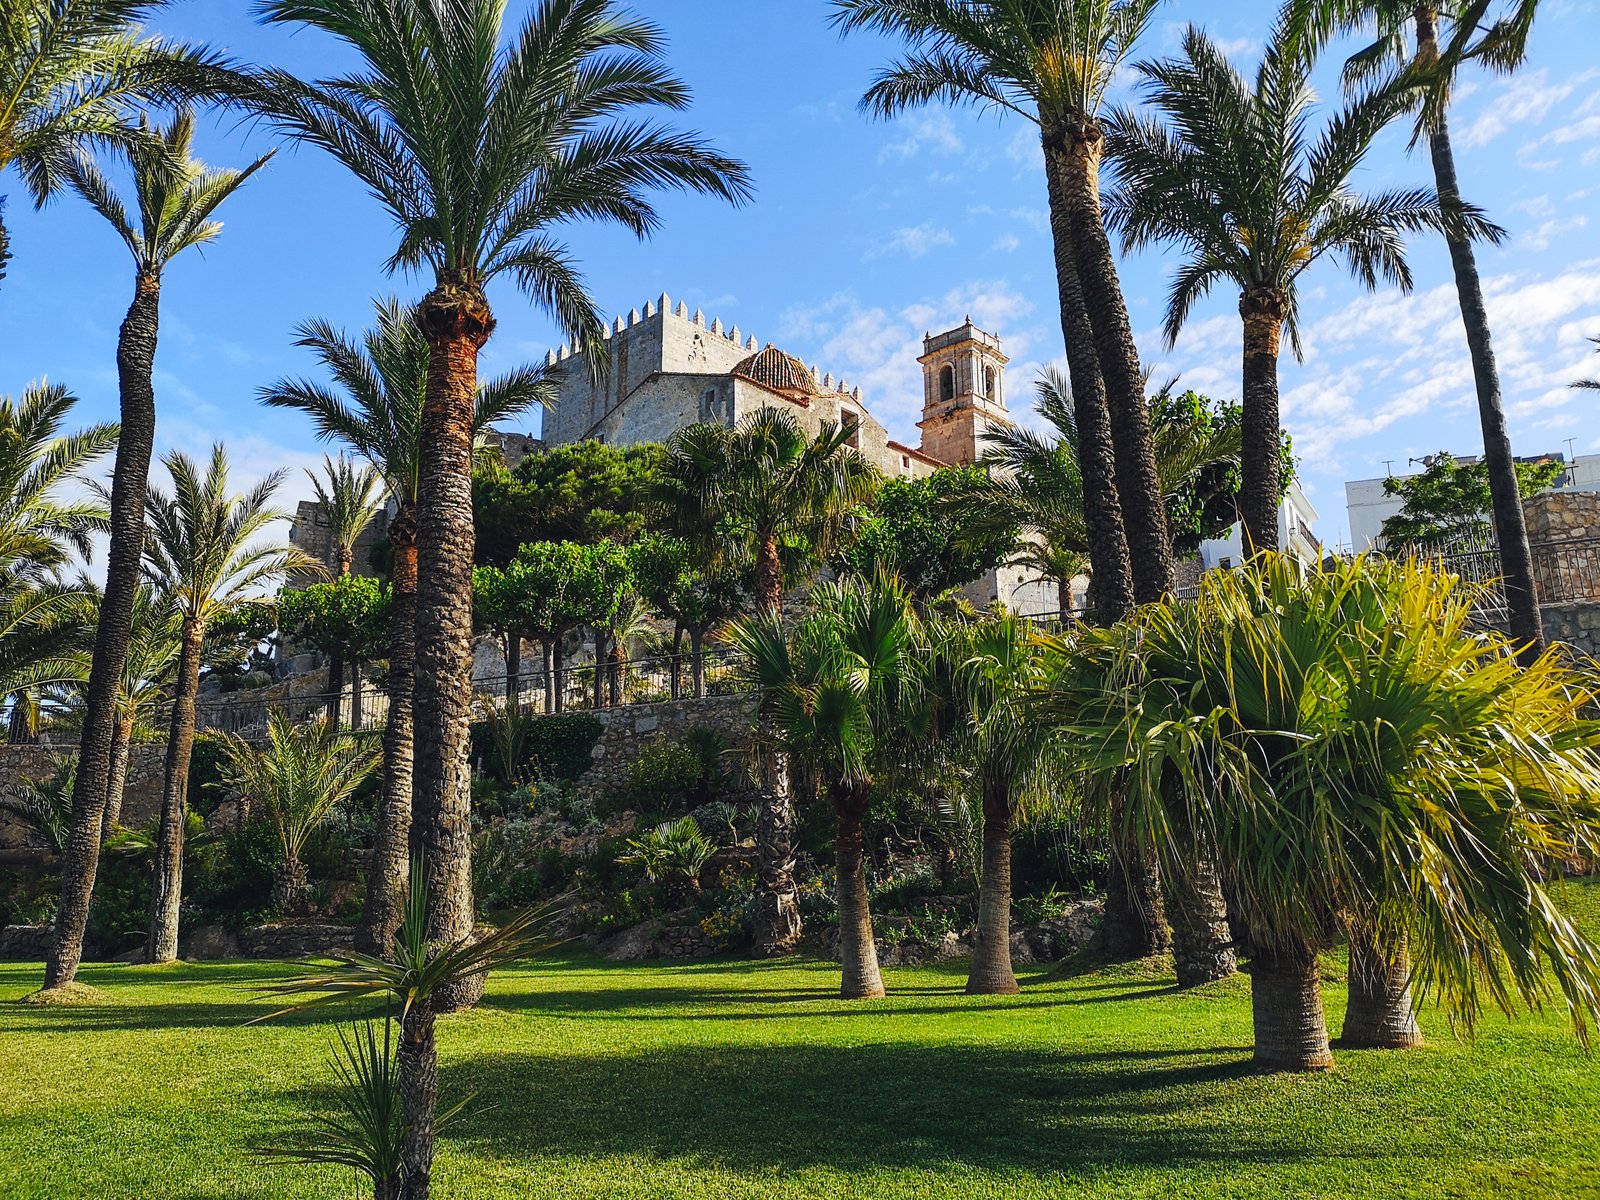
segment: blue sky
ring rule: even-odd
[[[972,317],[1006,337],[1011,404],[1021,418],[1039,365],[1062,355],[1042,179],[1031,125],[935,107],[886,124],[861,116],[855,101],[891,48],[869,36],[842,41],[827,26],[825,0],[638,0],[634,7],[666,27],[674,67],[695,89],[695,105],[681,119],[750,164],[759,195],[742,210],[703,198],[665,197],[661,234],[642,245],[615,230],[575,226],[567,235],[604,310],[625,313],[664,291],[862,387],[867,404],[897,437],[915,443],[920,405],[920,335]],[[1513,79],[1469,78],[1453,115],[1464,191],[1511,231],[1507,245],[1481,253],[1514,444],[1519,453],[1600,450],[1594,402],[1565,384],[1600,367],[1588,340],[1600,328],[1600,78],[1591,53],[1600,25],[1600,0],[1545,0],[1527,69]],[[256,405],[256,387],[312,365],[291,343],[294,324],[315,315],[360,329],[376,294],[421,295],[425,280],[382,275],[394,232],[375,202],[319,151],[288,147],[223,210],[225,233],[201,254],[189,253],[167,273],[157,383],[161,449],[227,442],[243,477],[316,464],[322,454],[303,419]],[[1415,293],[1364,295],[1330,263],[1313,270],[1302,293],[1306,362],[1283,364],[1284,412],[1326,540],[1346,536],[1342,483],[1442,448],[1466,454],[1481,448],[1470,374],[1444,246],[1426,238],[1412,245]],[[0,288],[0,393],[45,375],[81,395],[83,420],[115,417],[115,334],[132,292],[127,252],[101,220],[70,196],[35,214],[14,176],[0,176],[16,255]],[[1235,295],[1218,290],[1171,352],[1158,333],[1170,257],[1148,252],[1121,263],[1141,351],[1157,373],[1222,398],[1238,396],[1239,333]],[[160,15],[156,29],[307,74],[332,71],[340,60],[322,36],[257,27],[244,0],[185,0]],[[1150,56],[1173,52],[1185,24],[1200,22],[1251,68],[1273,9],[1259,0],[1170,0],[1142,51]],[[506,285],[492,291],[500,326],[483,359],[486,372],[540,357],[558,339],[553,324]],[[1393,131],[1362,174],[1366,188],[1432,182],[1424,159],[1406,155],[1404,130]],[[204,130],[200,152],[215,164],[241,165],[274,141],[223,119]],[[310,492],[299,474],[284,489],[289,500]]]

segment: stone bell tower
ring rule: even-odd
[[[924,353],[919,359],[924,371],[924,408],[919,427],[922,431],[921,452],[949,464],[970,464],[986,453],[985,433],[994,428],[1013,426],[1004,402],[1004,368],[1009,361],[1002,351],[1000,337],[977,328],[969,315],[961,326],[938,335],[928,334],[924,340]]]

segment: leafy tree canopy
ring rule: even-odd
[[[635,588],[653,609],[693,633],[702,632],[737,614],[749,593],[748,573],[730,565],[711,566],[687,539],[653,531],[643,534],[627,549]]]
[[[496,463],[482,466],[473,474],[478,563],[506,567],[521,547],[532,543],[565,541],[591,543],[608,538],[620,543],[631,541],[645,527],[649,496],[658,488],[665,448],[653,443],[621,448],[588,439],[529,455],[513,470]]]
[[[839,555],[842,568],[869,578],[881,569],[902,579],[915,598],[926,599],[976,580],[1005,560],[1016,548],[1018,530],[974,521],[972,507],[945,503],[948,497],[969,492],[987,482],[987,471],[981,466],[945,467],[921,479],[893,479],[882,485],[873,508],[865,511],[852,544]]]
[[[331,581],[281,593],[278,604],[280,629],[292,636],[308,642],[324,652],[368,659],[382,656],[387,649],[389,596],[387,587],[371,577],[341,576]]]
[[[530,543],[521,547],[506,567],[479,567],[474,574],[474,607],[480,620],[501,629],[515,630],[533,640],[550,641],[579,626],[605,626],[632,590],[632,580],[626,548],[609,539],[590,545],[571,541]]]
[[[1410,545],[1437,548],[1481,543],[1492,538],[1491,501],[1488,468],[1485,462],[1461,462],[1445,451],[1428,457],[1425,471],[1407,478],[1390,478],[1385,481],[1384,494],[1403,498],[1402,511],[1384,522],[1380,536],[1388,546]],[[1524,498],[1552,487],[1562,477],[1566,466],[1556,459],[1516,463],[1519,491]]]
[[[1166,490],[1167,510],[1175,554],[1191,556],[1203,541],[1222,536],[1240,520],[1238,501],[1243,476],[1236,453],[1218,457],[1209,450],[1219,445],[1238,446],[1242,435],[1242,406],[1235,402],[1219,402],[1191,390],[1178,395],[1164,387],[1150,398],[1152,432],[1158,443],[1158,460],[1166,469],[1163,473],[1164,485],[1170,476],[1174,486]],[[1285,491],[1294,478],[1295,465],[1290,434],[1281,433],[1279,492]],[[1204,459],[1189,466],[1181,461],[1190,453]]]

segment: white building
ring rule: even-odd
[[[1313,524],[1320,518],[1296,480],[1291,482],[1283,496],[1279,511],[1279,547],[1282,552],[1293,555],[1307,565],[1321,563],[1323,556],[1323,546],[1313,531]],[[1200,545],[1199,554],[1202,570],[1233,567],[1245,558],[1240,525],[1235,524],[1225,537],[1206,541]]]
[[[1386,476],[1346,482],[1345,486],[1351,545],[1356,552],[1366,551],[1374,546],[1379,539],[1384,522],[1401,511],[1402,499],[1385,493]],[[1565,479],[1556,483],[1555,488],[1585,491],[1600,491],[1600,455],[1579,455],[1569,464]],[[1559,453],[1518,459],[1525,462],[1553,460],[1565,462],[1565,456]],[[1460,463],[1478,462],[1478,456],[1455,456]],[[1392,477],[1401,480],[1412,478],[1416,472]]]

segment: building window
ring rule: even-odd
[[[700,402],[700,422],[706,422],[711,421],[716,413],[717,407],[717,394],[715,388],[709,388],[702,394]]]
[[[902,470],[909,471],[911,467],[911,461],[908,455],[902,455],[901,458]]]
[[[859,449],[860,439],[859,435],[860,427],[860,416],[851,410],[841,410],[841,425],[846,434],[846,444],[851,447]]]
[[[953,366],[947,365],[941,368],[939,376],[939,385],[940,399],[944,401],[954,400],[955,391]]]
[[[986,367],[984,371],[984,395],[992,399],[998,399],[997,390],[998,381],[996,370],[992,367]]]

